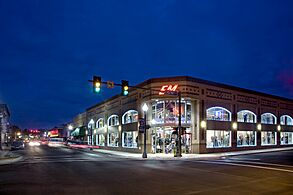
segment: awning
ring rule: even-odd
[[[70,135],[75,137],[80,136],[85,136],[86,127],[84,126],[80,127],[79,127],[72,131]]]

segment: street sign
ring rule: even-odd
[[[145,122],[144,118],[139,118],[139,132],[144,133],[145,129]]]
[[[107,81],[107,88],[114,88],[114,82],[112,81]]]

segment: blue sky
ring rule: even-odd
[[[100,75],[105,80],[112,80],[119,83],[122,79],[128,80],[133,85],[153,77],[184,75],[191,76],[259,91],[293,99],[293,2],[289,0],[223,0],[207,0],[185,1],[165,0],[129,1],[109,0],[101,1],[89,0],[85,1],[69,0],[34,0],[18,1],[0,1],[0,102],[8,104],[12,114],[11,122],[24,128],[49,128],[71,120],[75,115],[84,111],[88,107],[112,95],[119,93],[120,89],[106,90],[99,96],[91,94],[91,87],[87,80],[92,78],[93,74]]]

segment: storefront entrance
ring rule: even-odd
[[[152,153],[157,153],[172,154],[176,153],[176,144],[177,136],[176,131],[172,130],[174,129],[170,127],[156,127],[152,128]],[[187,129],[185,134],[182,135],[181,143],[182,147],[182,153],[191,153],[191,136],[190,129]]]

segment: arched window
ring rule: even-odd
[[[88,124],[88,128],[92,128],[93,130],[95,128],[95,124],[93,119],[91,119]]]
[[[207,120],[211,120],[224,121],[231,121],[231,112],[228,110],[222,107],[210,107],[212,108],[207,109],[206,113],[207,115]]]
[[[276,124],[276,116],[271,113],[265,113],[261,115],[261,123],[264,124]]]
[[[97,120],[99,121],[96,122],[96,128],[103,128],[104,126],[104,120],[105,119],[101,118]]]
[[[123,116],[122,117],[122,124],[124,124],[133,123],[138,121],[138,112],[135,110],[130,110],[126,112],[125,112]]]
[[[237,122],[253,123],[256,123],[256,115],[252,112],[248,110],[241,110],[243,111],[239,111],[237,114]]]
[[[111,115],[108,119],[108,124],[109,128],[110,126],[114,126],[119,125],[119,119],[118,115]]]
[[[293,125],[293,121],[292,117],[291,117],[288,115],[284,115],[280,117],[280,124],[283,125],[291,125],[292,126]]]

